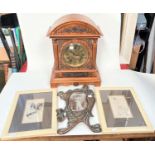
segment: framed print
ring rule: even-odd
[[[8,116],[5,127],[3,133],[2,139],[6,140],[13,139],[17,139],[31,137],[37,136],[37,137],[50,134],[51,135],[55,135],[57,131],[57,127],[56,108],[56,101],[57,97],[55,88],[50,90],[46,90],[26,91],[16,92],[15,98]]]
[[[153,128],[146,115],[139,100],[134,91],[132,88],[127,88],[118,87],[114,88],[110,87],[107,87],[103,88],[97,88],[96,91],[96,97],[98,109],[100,117],[101,124],[103,131],[103,133],[140,133],[153,132]]]

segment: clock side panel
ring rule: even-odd
[[[53,47],[54,61],[54,67],[57,71],[59,68],[59,56],[58,58],[59,54],[58,44],[58,40],[56,39],[52,39]]]

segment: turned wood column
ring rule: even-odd
[[[92,64],[93,62],[93,68],[97,67],[96,66],[96,59],[97,45],[97,39],[94,39],[93,42],[93,54],[92,52],[93,59]]]
[[[55,38],[53,41],[53,45],[54,57],[55,63],[54,61],[55,65],[55,66],[56,71],[59,67],[59,62],[58,51],[58,47],[57,40]]]

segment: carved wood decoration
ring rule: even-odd
[[[100,125],[101,124],[97,124],[91,125],[89,120],[91,116],[92,117],[93,117],[92,112],[95,102],[94,92],[86,86],[82,86],[84,87],[80,89],[70,90],[64,93],[62,91],[58,93],[58,96],[65,101],[66,105],[64,109],[60,108],[61,109],[57,109],[57,118],[58,122],[62,122],[66,119],[68,119],[68,123],[66,128],[64,128],[58,129],[57,133],[60,134],[64,134],[68,132],[81,122],[84,122],[89,128],[92,132],[98,133],[102,131]]]
[[[102,34],[100,30],[95,24],[95,23],[85,16],[77,14],[71,14],[62,17],[55,22],[48,32],[48,35],[51,39],[52,37],[54,56],[54,65],[51,78],[51,87],[56,87],[59,85],[69,85],[88,84],[92,84],[98,86],[99,86],[101,82],[98,70],[97,69],[96,63],[97,41],[98,39]]]

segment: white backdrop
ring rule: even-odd
[[[28,72],[31,71],[40,69],[44,67],[47,69],[47,67],[51,67],[53,63],[53,49],[51,40],[46,36],[49,27],[59,18],[66,14],[18,14],[19,21],[21,28],[27,55],[28,59]],[[87,16],[91,18],[100,28],[103,33],[104,36],[100,38],[98,44],[97,63],[101,71],[105,68],[109,68],[118,69],[119,67],[119,49],[120,27],[120,14],[84,14]],[[113,62],[111,63],[108,62]]]

